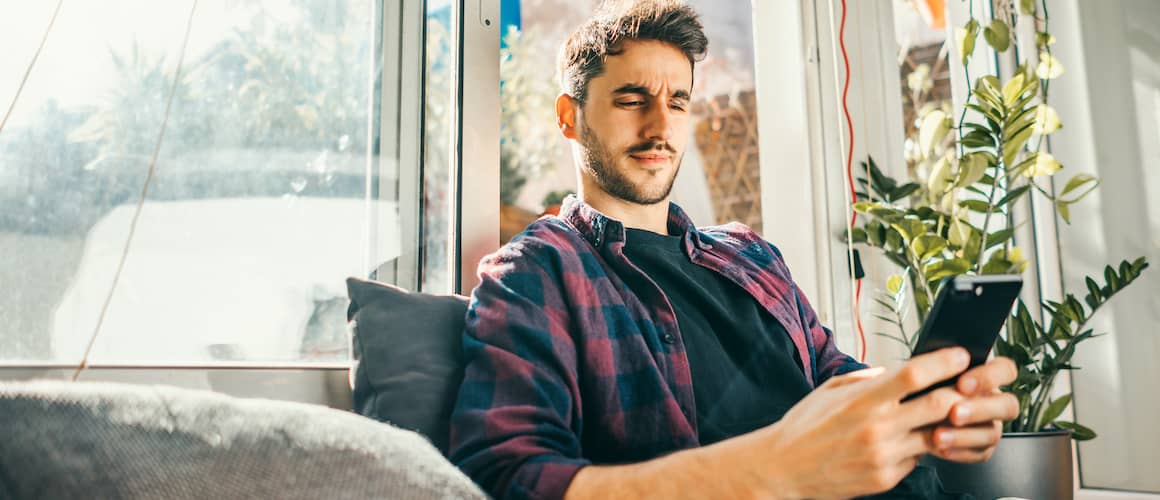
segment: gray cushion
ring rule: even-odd
[[[424,434],[442,452],[446,455],[449,436],[449,420],[463,375],[461,339],[468,299],[458,295],[444,296],[414,293],[379,282],[348,278],[347,283],[351,303],[347,314],[353,325],[355,353],[358,362],[355,370],[353,399],[355,411],[367,416]]]
[[[88,383],[28,382],[0,384],[0,498],[155,498],[178,499],[205,498],[392,498],[396,499],[479,498],[487,497],[419,435],[339,410],[299,403],[233,398],[214,393],[157,386]]]

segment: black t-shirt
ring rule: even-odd
[[[766,426],[780,419],[788,409],[810,392],[811,388],[802,370],[800,357],[785,328],[747,292],[724,276],[691,262],[682,249],[682,238],[636,229],[627,229],[625,255],[658,285],[669,300],[675,312],[688,357],[693,383],[699,440],[706,445]]]
[[[625,256],[661,289],[673,307],[688,358],[693,384],[699,440],[702,445],[707,445],[761,428],[781,419],[788,410],[812,390],[802,371],[800,357],[785,328],[747,292],[724,276],[691,262],[682,248],[682,238],[631,228],[626,230]],[[972,497],[945,493],[933,469],[919,466],[891,491],[872,497],[876,499],[958,499]],[[634,287],[650,286],[645,283],[629,283]]]

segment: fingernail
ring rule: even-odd
[[[955,416],[958,421],[961,422],[965,421],[970,415],[970,409],[965,406],[958,406],[955,411]]]
[[[938,437],[938,441],[939,447],[944,448],[949,447],[952,443],[954,437],[952,432],[941,432]]]
[[[961,387],[964,393],[968,395],[973,394],[977,387],[978,383],[975,378],[971,377],[964,377],[961,383]]]
[[[956,355],[956,362],[961,365],[968,365],[970,362],[970,357],[968,353],[964,350],[959,349]]]

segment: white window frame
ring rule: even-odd
[[[444,292],[474,288],[475,263],[484,255],[498,249],[499,163],[499,0],[452,0],[453,60],[457,61],[454,102],[457,112],[453,126],[452,149],[452,213],[459,217],[454,226],[453,282]],[[402,232],[380,226],[385,218],[368,203],[369,222],[366,232],[366,269],[376,271],[380,279],[414,290],[418,289],[422,214],[422,174],[418,169],[399,169],[399,186],[394,185],[393,176],[379,175],[381,185],[373,186],[369,180],[375,174],[394,170],[398,165],[418,165],[422,158],[422,120],[426,22],[413,22],[425,18],[426,0],[382,0],[382,60],[375,65],[382,70],[380,111],[383,118],[377,131],[381,149],[378,162],[367,161],[368,191],[391,197],[397,188]],[[159,383],[193,389],[211,390],[240,397],[257,397],[315,403],[343,409],[351,409],[351,364],[250,362],[167,364],[141,363],[130,364],[92,363],[77,380],[134,383]],[[0,363],[0,381],[71,378],[75,365],[57,362],[41,363]],[[384,264],[378,254],[389,238],[401,238],[403,253],[397,260]],[[473,160],[465,168],[461,158]],[[399,68],[397,75],[386,68]]]
[[[769,2],[754,0],[754,15],[756,72],[759,119],[764,237],[779,247],[794,274],[794,278],[817,311],[820,321],[834,330],[838,347],[853,356],[860,350],[852,312],[854,287],[849,275],[847,246],[838,239],[848,225],[849,210],[845,197],[830,194],[848,192],[845,167],[849,134],[841,103],[845,73],[838,48],[841,8],[840,0],[806,0]],[[871,155],[882,168],[904,165],[901,102],[895,58],[892,10],[889,2],[847,2],[846,44],[851,67],[848,102],[855,135],[853,161],[855,178],[861,162]],[[860,258],[868,273],[862,301],[864,311],[875,279],[883,280],[886,273],[869,254]],[[874,324],[863,314],[864,331],[874,331]],[[873,336],[867,335],[871,355],[876,351]],[[884,360],[868,359],[876,365]]]

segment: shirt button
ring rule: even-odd
[[[665,333],[662,338],[662,341],[668,344],[674,344],[676,340],[675,336],[669,333]]]

